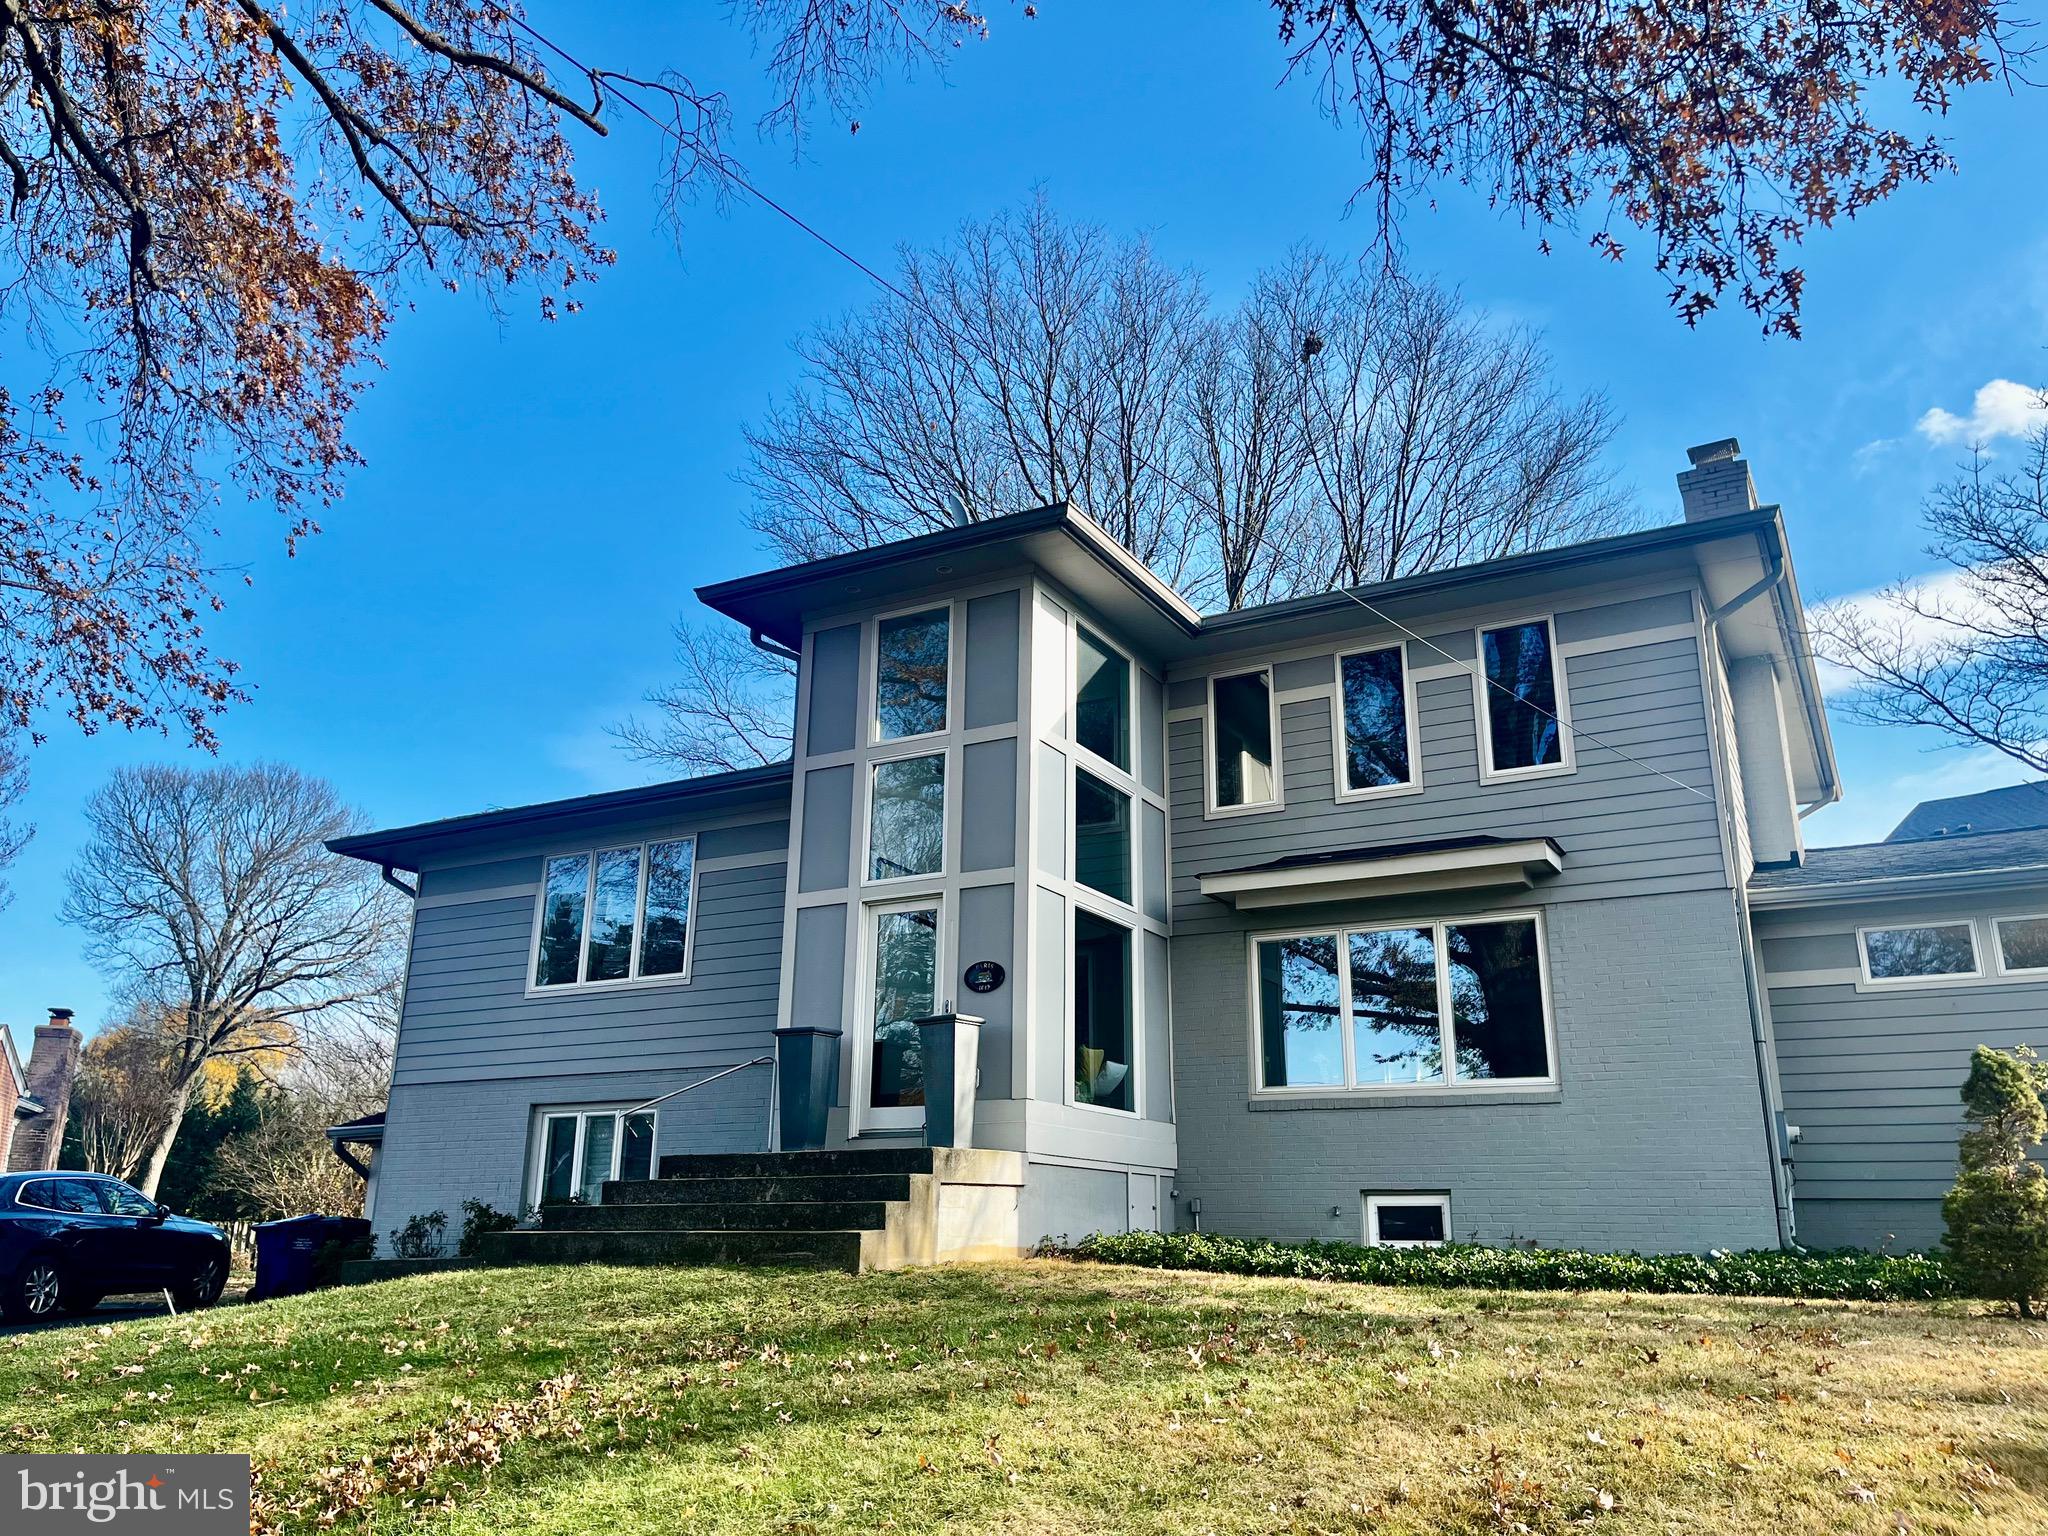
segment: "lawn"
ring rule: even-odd
[[[0,1450],[250,1450],[260,1467],[262,1527],[285,1531],[787,1532],[1695,1531],[2040,1532],[2048,1529],[2048,1331],[1961,1306],[1414,1290],[1096,1267],[1050,1261],[866,1276],[591,1268],[441,1274],[177,1319],[146,1319],[0,1338]]]

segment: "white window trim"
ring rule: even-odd
[[[950,828],[958,751],[929,737],[914,739],[920,744],[903,751],[893,750],[899,743],[891,742],[891,751],[870,758],[863,767],[866,781],[862,799],[862,826],[860,840],[859,886],[879,891],[911,888],[919,884],[944,880],[951,849]],[[935,757],[941,760],[942,787],[939,868],[923,873],[878,877],[871,876],[875,785],[879,770],[894,763]]]
[[[2003,925],[2009,923],[2048,921],[2048,913],[2018,913],[2000,915],[1990,918],[1993,957],[1999,976],[2023,978],[2048,977],[2048,966],[2013,967],[2006,963],[2004,946]]]
[[[1897,921],[1857,926],[1856,933],[1860,989],[1905,989],[1961,985],[1985,979],[1982,945],[1975,920],[1969,918],[1948,918],[1917,921]],[[1973,965],[1969,971],[1905,977],[1877,977],[1872,972],[1867,940],[1870,933],[1919,928],[1963,928],[1969,935]]]
[[[541,1206],[547,1166],[549,1125],[556,1120],[575,1119],[576,1128],[572,1159],[572,1191],[581,1189],[587,1124],[590,1119],[608,1115],[616,1121],[608,1180],[617,1180],[625,1141],[623,1120],[626,1112],[636,1107],[631,1104],[605,1106],[545,1108],[539,1111],[529,1188],[528,1208],[535,1209]],[[659,1178],[659,1110],[646,1109],[641,1111],[650,1120],[650,1178]]]
[[[864,683],[868,746],[891,752],[903,745],[936,742],[950,735],[958,713],[960,617],[953,601],[944,599],[914,604],[876,613],[869,623],[869,660]],[[944,718],[938,730],[913,735],[885,737],[881,730],[879,688],[881,626],[891,619],[943,611],[947,622],[947,661]]]
[[[1448,1193],[1381,1193],[1364,1196],[1364,1239],[1367,1246],[1401,1248],[1441,1246],[1451,1240],[1452,1233],[1450,1199]],[[1422,1206],[1433,1205],[1441,1209],[1444,1237],[1441,1241],[1418,1240],[1382,1240],[1378,1234],[1378,1218],[1380,1210],[1386,1206]]]
[[[925,891],[861,903],[859,910],[859,967],[855,1003],[856,1013],[850,1038],[854,1052],[850,1078],[849,1133],[914,1129],[924,1126],[927,1106],[877,1107],[870,1105],[874,1019],[874,988],[878,922],[885,914],[932,909],[936,915],[936,940],[933,1007],[943,1012],[953,1001],[945,992],[953,969],[953,938],[947,922],[947,899],[937,887]]]
[[[1415,679],[1406,639],[1389,644],[1351,648],[1336,654],[1331,705],[1334,795],[1339,803],[1385,799],[1421,793],[1424,788]],[[1356,789],[1348,787],[1347,759],[1348,733],[1344,702],[1343,669],[1346,659],[1392,650],[1399,652],[1410,780],[1396,784]]]
[[[1566,657],[1561,653],[1554,613],[1536,613],[1476,625],[1472,632],[1474,641],[1473,694],[1478,733],[1480,782],[1488,784],[1570,775],[1577,770]],[[1557,763],[1502,770],[1493,767],[1490,711],[1487,698],[1493,687],[1486,677],[1484,638],[1488,632],[1538,623],[1545,625],[1549,636],[1561,755]]]
[[[525,991],[526,997],[551,997],[690,983],[694,969],[694,951],[699,925],[700,840],[695,832],[670,836],[649,836],[638,841],[553,850],[541,856],[541,872],[526,960]],[[690,843],[691,866],[683,968],[680,972],[651,976],[639,975],[646,920],[645,906],[648,871],[648,849],[655,844]],[[634,940],[628,977],[606,980],[586,980],[589,946],[588,926],[593,906],[598,854],[629,849],[637,851],[639,864],[636,887]],[[583,929],[579,941],[576,981],[544,985],[537,982],[539,946],[547,905],[547,868],[555,859],[584,857],[587,861],[583,913]]]
[[[1432,1096],[1546,1094],[1561,1087],[1553,987],[1548,958],[1547,926],[1541,909],[1473,913],[1418,920],[1294,928],[1247,933],[1248,1056],[1252,1097],[1270,1099],[1340,1097],[1364,1100],[1407,1095]],[[1461,1079],[1457,1073],[1446,933],[1449,927],[1531,920],[1535,927],[1539,984],[1548,1073],[1542,1078]],[[1348,938],[1353,934],[1424,928],[1434,930],[1439,1027],[1446,1073],[1445,1081],[1383,1084],[1356,1083]],[[1259,954],[1260,943],[1326,936],[1336,937],[1343,1083],[1270,1087],[1264,1085]]]
[[[1280,711],[1273,669],[1269,663],[1211,673],[1205,678],[1206,706],[1203,718],[1203,777],[1206,820],[1277,812],[1285,808],[1284,750],[1281,734]],[[1215,692],[1218,681],[1256,674],[1265,677],[1268,695],[1269,739],[1271,745],[1274,798],[1230,806],[1219,804],[1214,751],[1216,724]]]
[[[1067,700],[1068,729],[1066,738],[1074,748],[1074,756],[1085,761],[1099,777],[1128,781],[1135,787],[1135,769],[1140,741],[1138,682],[1138,663],[1131,653],[1111,640],[1101,629],[1075,615],[1069,621]],[[1078,731],[1079,665],[1082,635],[1084,631],[1105,650],[1121,658],[1125,665],[1126,753],[1132,760],[1132,766],[1124,767],[1100,756],[1081,742]]]
[[[1142,934],[1146,931],[1131,909],[1123,908],[1113,899],[1075,881],[1072,899],[1065,903],[1066,994],[1062,1010],[1064,1045],[1063,1099],[1066,1107],[1079,1112],[1106,1115],[1125,1122],[1143,1120],[1144,995]],[[1131,1109],[1079,1101],[1074,1084],[1078,1047],[1075,1031],[1075,965],[1078,958],[1076,928],[1078,915],[1082,910],[1125,931],[1129,937],[1130,1030],[1131,1034],[1130,1063]]]

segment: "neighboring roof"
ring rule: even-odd
[[[387,1111],[379,1110],[325,1129],[325,1134],[333,1141],[339,1143],[374,1144],[382,1141]]]
[[[1886,842],[1900,842],[1960,834],[2048,828],[2048,779],[1973,794],[1925,801],[1915,806],[1889,835]]]
[[[1533,884],[1536,879],[1560,872],[1565,852],[1551,837],[1511,838],[1488,835],[1471,836],[1330,850],[1287,856],[1260,864],[1204,873],[1197,878],[1203,894],[1245,910],[1436,891]]]
[[[2011,832],[1987,833],[1807,850],[1802,864],[1758,871],[1748,883],[1751,905],[1777,907],[1882,899],[1931,891],[1992,890],[2025,886],[2048,886],[2048,827]]]
[[[332,839],[326,846],[334,853],[408,871],[418,871],[421,859],[455,842],[471,840],[480,834],[517,832],[559,825],[581,817],[614,818],[623,813],[657,814],[676,808],[707,811],[725,802],[762,800],[778,793],[787,796],[793,769],[789,762],[601,793],[555,801],[456,816],[419,824]]]
[[[9,1073],[18,1099],[28,1096],[28,1086],[25,1072],[12,1038],[11,1029],[0,1023],[0,1070]]]

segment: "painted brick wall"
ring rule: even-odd
[[[1203,1200],[1203,1229],[1251,1235],[1361,1239],[1363,1191],[1448,1191],[1457,1238],[1646,1252],[1777,1246],[1767,1143],[1730,893],[1708,891],[1626,899],[1554,903],[1545,908],[1562,1085],[1547,1101],[1416,1099],[1318,1109],[1250,1108],[1247,960],[1243,931],[1175,938],[1172,948],[1180,1159],[1173,1224],[1186,1228],[1190,1196]],[[1391,920],[1428,913],[1380,913]]]
[[[379,1170],[376,1221],[380,1255],[390,1255],[390,1234],[413,1215],[439,1209],[448,1216],[447,1242],[450,1252],[459,1233],[461,1201],[474,1197],[505,1211],[520,1211],[526,1202],[524,1184],[535,1106],[634,1105],[706,1076],[702,1069],[662,1073],[583,1074],[468,1083],[397,1084],[392,1091]],[[766,1144],[771,1068],[757,1066],[658,1106],[656,1155],[763,1150]]]

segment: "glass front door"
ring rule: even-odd
[[[925,1097],[921,1045],[916,1021],[936,1012],[940,953],[940,904],[933,901],[897,904],[870,911],[869,1044],[864,1125],[920,1124]]]

